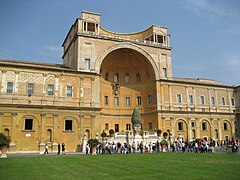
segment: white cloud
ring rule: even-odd
[[[204,0],[185,0],[186,4],[185,4],[184,8],[187,9],[194,11],[197,15],[204,16],[210,16],[214,18],[227,18],[232,20],[238,23],[240,23],[240,17],[239,19],[240,14],[239,11],[232,8],[222,7],[218,4],[216,2],[211,4],[209,3],[214,1]]]
[[[45,48],[50,51],[53,52],[62,52],[62,47],[51,45],[47,45]]]

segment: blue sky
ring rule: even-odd
[[[202,78],[213,79],[224,83],[228,85],[240,85],[240,0],[153,0],[149,1],[143,0],[0,0],[0,58],[22,60],[26,61],[62,64],[62,44],[64,39],[75,19],[81,16],[81,11],[84,10],[101,13],[101,26],[110,31],[116,31],[120,33],[129,33],[143,30],[154,24],[167,27],[171,36],[170,43],[173,48],[172,51],[173,76],[177,77]]]

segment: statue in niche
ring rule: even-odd
[[[113,94],[115,95],[119,95],[120,93],[120,85],[118,84],[112,84]]]

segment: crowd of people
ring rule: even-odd
[[[238,140],[229,140],[215,141],[213,140],[207,141],[200,139],[196,139],[198,140],[188,141],[172,141],[174,142],[167,141],[166,149],[164,150],[162,146],[160,141],[146,143],[140,142],[133,142],[132,144],[128,143],[114,142],[103,142],[97,145],[96,150],[97,148],[97,154],[122,154],[141,153],[158,153],[164,151],[176,152],[180,152],[207,153],[213,153],[215,148],[215,147],[219,147],[220,149],[226,146],[234,148],[238,150],[239,142]],[[91,149],[89,145],[87,145],[86,148],[86,154],[91,153]]]

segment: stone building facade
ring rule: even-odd
[[[0,131],[11,137],[10,151],[36,151],[43,150],[45,143],[49,145],[53,151],[57,151],[57,144],[65,142],[67,151],[76,151],[82,142],[84,135],[88,138],[94,138],[104,130],[108,133],[111,128],[116,132],[132,130],[131,117],[133,109],[137,107],[142,117],[142,129],[150,132],[159,129],[168,132],[172,139],[179,139],[192,140],[198,138],[213,139],[218,140],[239,137],[238,130],[237,115],[239,111],[239,87],[228,86],[215,81],[206,79],[176,78],[172,76],[170,37],[167,27],[153,26],[141,32],[129,34],[122,34],[109,32],[100,26],[100,14],[83,11],[81,17],[77,19],[71,27],[63,43],[63,65],[8,60],[0,59]]]

